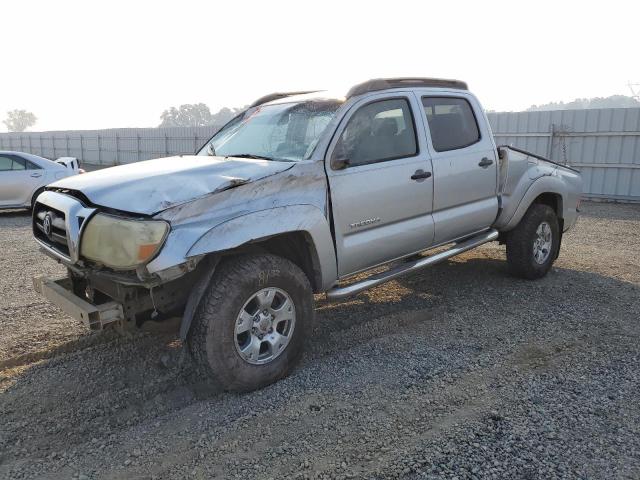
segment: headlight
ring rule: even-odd
[[[159,250],[169,230],[169,225],[163,221],[157,221],[131,220],[104,214],[95,214],[86,226],[82,235],[80,252],[83,257],[114,269],[132,269],[152,258]]]

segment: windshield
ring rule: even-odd
[[[222,129],[200,150],[199,155],[209,155],[251,157],[288,161],[297,161],[309,159],[317,143],[342,102],[337,100],[311,101],[260,106],[251,108],[233,120]]]

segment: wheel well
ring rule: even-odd
[[[540,195],[535,199],[533,203],[543,204],[548,206],[552,208],[556,214],[562,231],[563,223],[563,211],[562,198],[560,194],[547,192]]]
[[[551,207],[555,212],[559,219],[562,217],[562,198],[559,194],[553,193],[543,193],[536,198],[533,203],[543,204]]]
[[[232,250],[224,252],[225,256],[246,253],[269,253],[280,256],[289,260],[298,266],[307,276],[313,289],[314,293],[320,293],[322,288],[321,268],[315,247],[309,234],[302,231],[290,232],[263,239],[259,239]]]

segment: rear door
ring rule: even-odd
[[[479,104],[471,94],[461,93],[424,94],[420,96],[432,157],[434,182],[433,215],[435,226],[434,244],[439,244],[457,239],[489,228],[495,220],[498,212],[497,185],[497,162],[495,145],[482,110]]]
[[[328,151],[327,173],[329,181],[338,260],[338,271],[340,277],[425,249],[433,242],[433,221],[431,215],[433,187],[432,171],[420,111],[422,107],[411,93],[394,92],[369,96],[353,105],[341,123]]]

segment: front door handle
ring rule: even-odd
[[[480,166],[484,168],[485,168],[493,164],[493,160],[490,159],[486,157],[485,157],[477,164]]]
[[[431,172],[427,172],[421,169],[418,169],[410,178],[413,180],[421,180],[426,179],[431,177]]]
[[[36,178],[39,177],[41,177],[42,174],[38,173],[33,173],[29,176]]]

